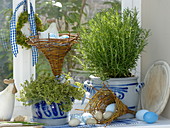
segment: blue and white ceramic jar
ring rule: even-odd
[[[103,83],[105,83],[108,87],[108,88],[112,90],[116,95],[124,104],[128,106],[129,109],[134,110],[136,111],[137,109],[138,104],[139,100],[139,94],[140,90],[143,86],[143,84],[139,84],[137,80],[138,79],[137,77],[119,78],[110,78],[109,80],[103,81],[98,77],[90,76],[91,80],[92,81],[85,81],[84,83],[84,87],[89,93],[90,91],[90,96],[93,96],[96,92],[96,90],[92,88],[95,88],[99,90],[99,89],[103,87]],[[129,117],[134,117],[132,116],[126,116]]]
[[[50,105],[49,105],[44,101],[40,101],[42,102],[37,103],[33,105],[32,104],[32,109],[33,121],[41,123],[46,123],[44,124],[52,126],[55,125],[62,125],[68,123],[68,112],[63,112],[60,108],[59,106],[62,104],[58,103],[53,103]]]

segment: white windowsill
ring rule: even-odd
[[[170,119],[162,118],[164,117],[159,117],[159,119],[156,123],[150,124],[148,124],[142,121],[136,121],[136,123],[131,123],[127,124],[123,123],[115,124],[112,123],[112,124],[106,127],[107,128],[170,128]],[[13,118],[19,115],[26,116],[28,116],[28,119],[31,118],[31,108],[29,107],[17,107],[16,106],[15,111],[13,115]],[[88,100],[85,100],[85,104],[83,105],[81,105],[81,101],[76,101],[76,102],[73,107],[72,111],[69,113],[72,114],[83,113],[83,111],[78,111],[74,109],[83,109],[85,106]],[[100,128],[102,128],[101,126]]]

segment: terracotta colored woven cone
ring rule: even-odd
[[[52,71],[55,76],[58,75],[60,75],[62,71],[63,64],[64,58],[68,52],[70,49],[71,51],[71,45],[67,45],[69,46],[61,46],[63,47],[59,46],[54,46],[51,48],[40,48],[40,49],[44,54],[48,60],[50,64]]]
[[[69,51],[71,50],[71,46],[75,43],[77,43],[76,41],[78,37],[79,36],[75,36],[68,34],[69,36],[69,38],[65,39],[53,39],[49,38],[45,39],[39,39],[38,36],[35,36],[31,38],[33,39],[29,38],[30,39],[26,42],[30,45],[34,46],[40,50],[45,56],[48,60],[50,64],[53,74],[56,76],[61,74],[64,60],[64,58],[68,52]]]

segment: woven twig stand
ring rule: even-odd
[[[114,113],[111,117],[112,118],[110,118],[106,120],[98,120],[96,119],[98,124],[110,124],[112,121],[121,116],[128,113],[134,114],[137,112],[128,109],[128,107],[124,104],[122,102],[119,98],[117,98],[115,94],[109,89],[105,86],[104,87],[97,91],[95,95],[91,98],[87,104],[84,109],[84,112],[88,112],[92,114],[94,117],[95,112],[98,111],[102,111],[100,112],[104,113],[106,108],[109,104],[115,103],[116,105],[116,109]]]
[[[78,35],[64,34],[62,34],[63,35],[68,35],[69,37],[70,38],[60,39],[48,38],[40,39],[39,36],[30,37],[27,41],[28,44],[36,47],[37,48],[45,55],[49,62],[53,73],[56,76],[61,74],[62,70],[62,69],[64,58],[68,52],[70,49],[71,51],[71,46],[75,43],[77,43]],[[60,35],[61,36],[61,33]]]

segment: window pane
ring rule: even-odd
[[[119,5],[119,9],[121,6],[120,2],[119,2],[115,0],[36,0],[36,12],[38,13],[46,27],[47,29],[49,25],[48,21],[53,21],[57,24],[57,28],[60,33],[67,33],[69,32],[76,33],[79,26],[86,23],[89,19],[93,18],[94,15],[102,9],[109,8],[116,5]],[[87,79],[88,79],[89,72],[82,72],[82,67],[78,61],[74,56],[80,56],[77,51],[76,49],[76,45],[74,45],[71,50],[67,55],[65,58],[63,69],[64,72],[71,72],[73,77],[77,80],[77,81],[82,82]],[[51,72],[50,65],[49,65],[47,60],[44,58],[42,54],[40,54],[39,63],[38,61],[37,70],[38,75],[42,72]]]
[[[0,3],[0,91],[3,90],[3,89],[5,86],[3,82],[3,79],[12,78],[13,74],[12,71],[13,73],[13,68],[12,57],[11,48],[9,40],[9,21],[11,17],[12,5],[12,0],[1,0]]]

